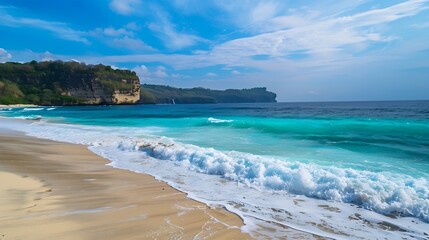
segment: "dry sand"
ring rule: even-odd
[[[28,137],[19,133],[0,130],[0,240],[19,239],[194,239],[250,239],[249,235],[241,232],[242,220],[237,216],[221,208],[210,208],[206,205],[187,198],[185,194],[150,176],[112,168],[105,165],[108,161],[90,152],[85,146],[62,143]]]

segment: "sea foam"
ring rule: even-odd
[[[208,117],[208,122],[213,123],[229,123],[235,121],[233,120],[226,120],[214,118],[210,117],[209,119]]]
[[[34,136],[88,145],[94,152],[111,160],[113,166],[139,172],[149,173],[188,193],[194,198],[208,203],[221,204],[243,217],[248,227],[256,221],[273,222],[304,231],[338,239],[340,235],[321,231],[317,224],[327,224],[335,233],[347,228],[355,238],[375,236],[380,233],[376,226],[385,222],[400,229],[391,236],[412,237],[421,238],[427,232],[429,219],[429,184],[425,178],[414,178],[404,174],[394,174],[383,172],[373,172],[322,166],[297,162],[289,162],[267,157],[232,151],[221,151],[211,148],[204,148],[193,145],[180,143],[168,138],[152,136],[144,129],[119,128],[112,132],[112,128],[48,123],[41,122],[32,124],[16,123],[10,124],[11,128],[24,131]],[[374,215],[371,211],[401,217],[397,220],[381,215]],[[408,217],[414,217],[425,221],[407,220]],[[305,205],[300,206],[298,201],[305,201]],[[361,224],[367,222],[372,222],[367,227]],[[383,237],[390,234],[381,232]]]
[[[408,216],[420,218],[429,223],[429,183],[423,178],[416,179],[405,175],[382,173],[378,173],[333,167],[323,167],[316,165],[297,162],[289,162],[232,151],[228,152],[223,152],[210,148],[203,148],[192,145],[179,144],[174,142],[168,143],[153,141],[136,140],[128,142],[120,142],[117,147],[124,151],[141,151],[147,156],[162,160],[172,161],[198,173],[217,175],[229,180],[242,183],[251,188],[284,192],[315,198],[350,203],[381,213],[402,216]]]
[[[44,110],[44,108],[32,107],[30,108],[23,108],[22,111],[39,111]]]

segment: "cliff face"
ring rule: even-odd
[[[28,103],[42,105],[79,105],[86,104],[90,105],[95,104],[132,104],[138,102],[140,98],[140,81],[135,73],[128,70],[114,70],[110,66],[98,65],[89,65],[73,62],[63,62],[59,61],[51,62],[33,62],[23,64],[17,63],[10,63],[0,64],[0,103],[6,104],[17,103]]]
[[[124,83],[131,84],[133,87],[130,89],[108,89],[100,83],[100,79],[96,78],[91,80],[88,85],[77,87],[79,88],[71,88],[61,93],[64,96],[68,96],[80,99],[82,104],[94,105],[99,104],[132,104],[137,103],[140,99],[140,85],[139,81],[133,81],[129,82],[125,79],[121,79]]]

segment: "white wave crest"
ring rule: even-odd
[[[31,107],[33,108],[23,108],[22,111],[40,111],[45,109],[43,108],[35,108]]]
[[[219,175],[227,179],[245,184],[250,187],[257,189],[280,191],[320,199],[351,203],[384,214],[393,214],[403,216],[413,216],[429,222],[429,183],[423,178],[416,179],[405,175],[372,172],[332,167],[323,167],[316,165],[297,162],[287,162],[239,152],[223,152],[210,148],[201,148],[196,146],[173,143],[166,143],[141,140],[137,142],[122,142],[117,146],[122,150],[136,150],[144,152],[147,156],[162,160],[172,161],[184,166],[193,171],[213,175]]]
[[[209,119],[208,117],[208,121],[211,123],[227,123],[235,121],[233,120],[226,120],[218,119],[210,117]]]
[[[28,120],[41,120],[42,118],[42,116],[40,115],[29,115],[27,116],[21,116],[15,117],[13,118]]]

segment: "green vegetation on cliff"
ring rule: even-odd
[[[238,89],[217,90],[213,90],[202,88],[191,88],[187,89],[181,88],[176,88],[168,86],[143,84],[141,87],[141,103],[156,104],[175,103],[179,104],[200,103],[234,103],[257,102],[276,102],[276,94],[268,91],[266,88],[257,88],[237,90]]]
[[[110,104],[133,103],[139,101],[140,87],[139,80],[135,73],[128,70],[114,70],[110,66],[98,65],[87,65],[83,63],[55,61],[41,62],[32,61],[28,63],[17,63],[11,62],[0,64],[0,104],[11,104],[24,103],[42,105],[65,105],[88,104]]]

